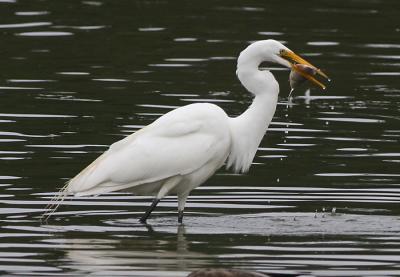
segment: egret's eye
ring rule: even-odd
[[[282,49],[279,51],[280,55],[284,55],[286,52],[286,50],[284,49]]]

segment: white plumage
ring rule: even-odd
[[[237,76],[245,88],[255,96],[253,103],[244,113],[237,117],[231,118],[218,106],[206,103],[183,106],[167,113],[146,127],[111,145],[109,149],[76,176],[68,182],[61,192],[61,195],[72,194],[79,196],[93,195],[116,191],[129,191],[139,195],[150,195],[156,197],[152,205],[141,219],[144,223],[160,199],[169,194],[176,194],[178,198],[179,223],[182,221],[184,206],[190,191],[204,182],[224,164],[236,172],[245,172],[249,169],[258,147],[273,117],[278,100],[279,86],[272,74],[268,71],[261,71],[258,67],[264,61],[272,62],[291,67],[291,63],[287,59],[301,59],[286,47],[274,40],[265,40],[253,43],[242,51],[238,59]]]
[[[216,169],[222,166],[228,155],[231,142],[230,130],[226,124],[227,116],[223,110],[216,105],[208,104],[192,104],[174,110],[166,114],[151,124],[124,139],[113,144],[113,146],[68,183],[67,192],[78,196],[98,194],[119,190],[128,190],[143,195],[152,195],[161,198],[170,192],[182,195],[190,192],[193,181],[202,182],[214,173]],[[168,187],[164,186],[167,182],[171,183]],[[175,180],[174,185],[169,180]]]

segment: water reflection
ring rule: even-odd
[[[48,26],[53,24],[50,22],[30,22],[32,23],[27,23],[9,24],[0,24],[0,29],[21,28],[37,27],[40,26]]]
[[[376,274],[397,263],[396,248],[387,248],[386,239],[391,237],[390,243],[392,247],[397,243],[400,226],[396,217],[380,216],[378,222],[374,216],[364,215],[331,214],[320,211],[315,216],[311,213],[264,213],[248,215],[224,215],[217,217],[203,217],[189,218],[188,226],[176,225],[172,217],[154,219],[151,225],[143,225],[132,219],[104,219],[103,226],[57,226],[51,225],[27,229],[10,224],[5,228],[18,231],[14,235],[21,237],[39,237],[37,244],[12,243],[0,244],[0,248],[5,247],[12,249],[23,247],[30,249],[56,249],[64,253],[62,270],[73,270],[78,274],[87,274],[103,272],[112,272],[117,275],[125,275],[129,272],[135,276],[185,276],[188,271],[204,266],[220,265],[240,267],[267,272],[282,272],[299,274],[311,263],[318,267],[327,267],[336,273],[345,267],[352,266],[339,274],[344,276],[344,272],[351,274],[361,270],[368,271],[370,267],[377,267],[372,273]],[[18,256],[21,261],[26,262],[39,255],[33,252]],[[14,272],[25,272],[29,270],[23,266],[14,268]],[[202,247],[209,247],[212,242],[213,254]],[[51,233],[46,236],[40,235],[46,231]],[[90,234],[90,238],[81,235],[84,233]],[[153,263],[156,254],[157,263]],[[323,272],[317,269],[313,272]]]
[[[70,36],[74,34],[70,32],[51,31],[38,31],[36,32],[23,32],[15,34],[18,36],[27,37],[33,36],[34,37],[44,37],[63,36]]]
[[[60,240],[47,240],[48,242],[58,244],[64,244],[67,249],[66,258],[75,270],[79,272],[88,274],[95,272],[107,271],[112,268],[120,275],[127,274],[131,276],[133,271],[135,276],[147,276],[145,267],[153,267],[153,275],[159,271],[160,276],[171,276],[172,272],[167,273],[163,272],[167,267],[175,268],[180,271],[175,272],[176,276],[186,276],[185,272],[189,265],[195,261],[198,267],[203,263],[200,261],[208,256],[188,249],[189,244],[185,235],[185,227],[181,225],[177,227],[176,235],[171,236],[163,232],[155,231],[151,225],[146,226],[147,232],[147,236],[153,238],[150,240],[142,239],[145,232],[141,229],[142,236],[130,236],[129,244],[126,244],[126,240],[119,240],[118,235],[113,239],[104,240],[84,239]],[[154,249],[160,246],[171,250],[160,251],[157,255],[158,262],[154,264]]]

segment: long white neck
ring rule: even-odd
[[[230,123],[232,140],[231,151],[227,161],[227,167],[232,168],[236,172],[246,172],[250,167],[260,143],[274,115],[278,99],[279,89],[279,85],[270,71],[260,71],[258,67],[263,60],[256,55],[252,56],[244,50],[239,57],[238,61],[237,74],[239,79],[244,87],[255,96],[251,105],[243,114],[235,118],[230,118]]]

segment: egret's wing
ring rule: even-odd
[[[204,128],[203,122],[194,120],[183,119],[169,124],[157,124],[149,126],[112,145],[109,150],[102,155],[74,178],[71,181],[68,187],[68,192],[81,194],[103,184],[114,186],[115,184],[116,190],[123,185],[134,186],[140,184],[158,181],[172,176],[183,175],[190,173],[201,167],[213,158],[218,149],[221,139],[218,135],[208,132]],[[108,191],[113,191],[113,189],[108,189]]]

